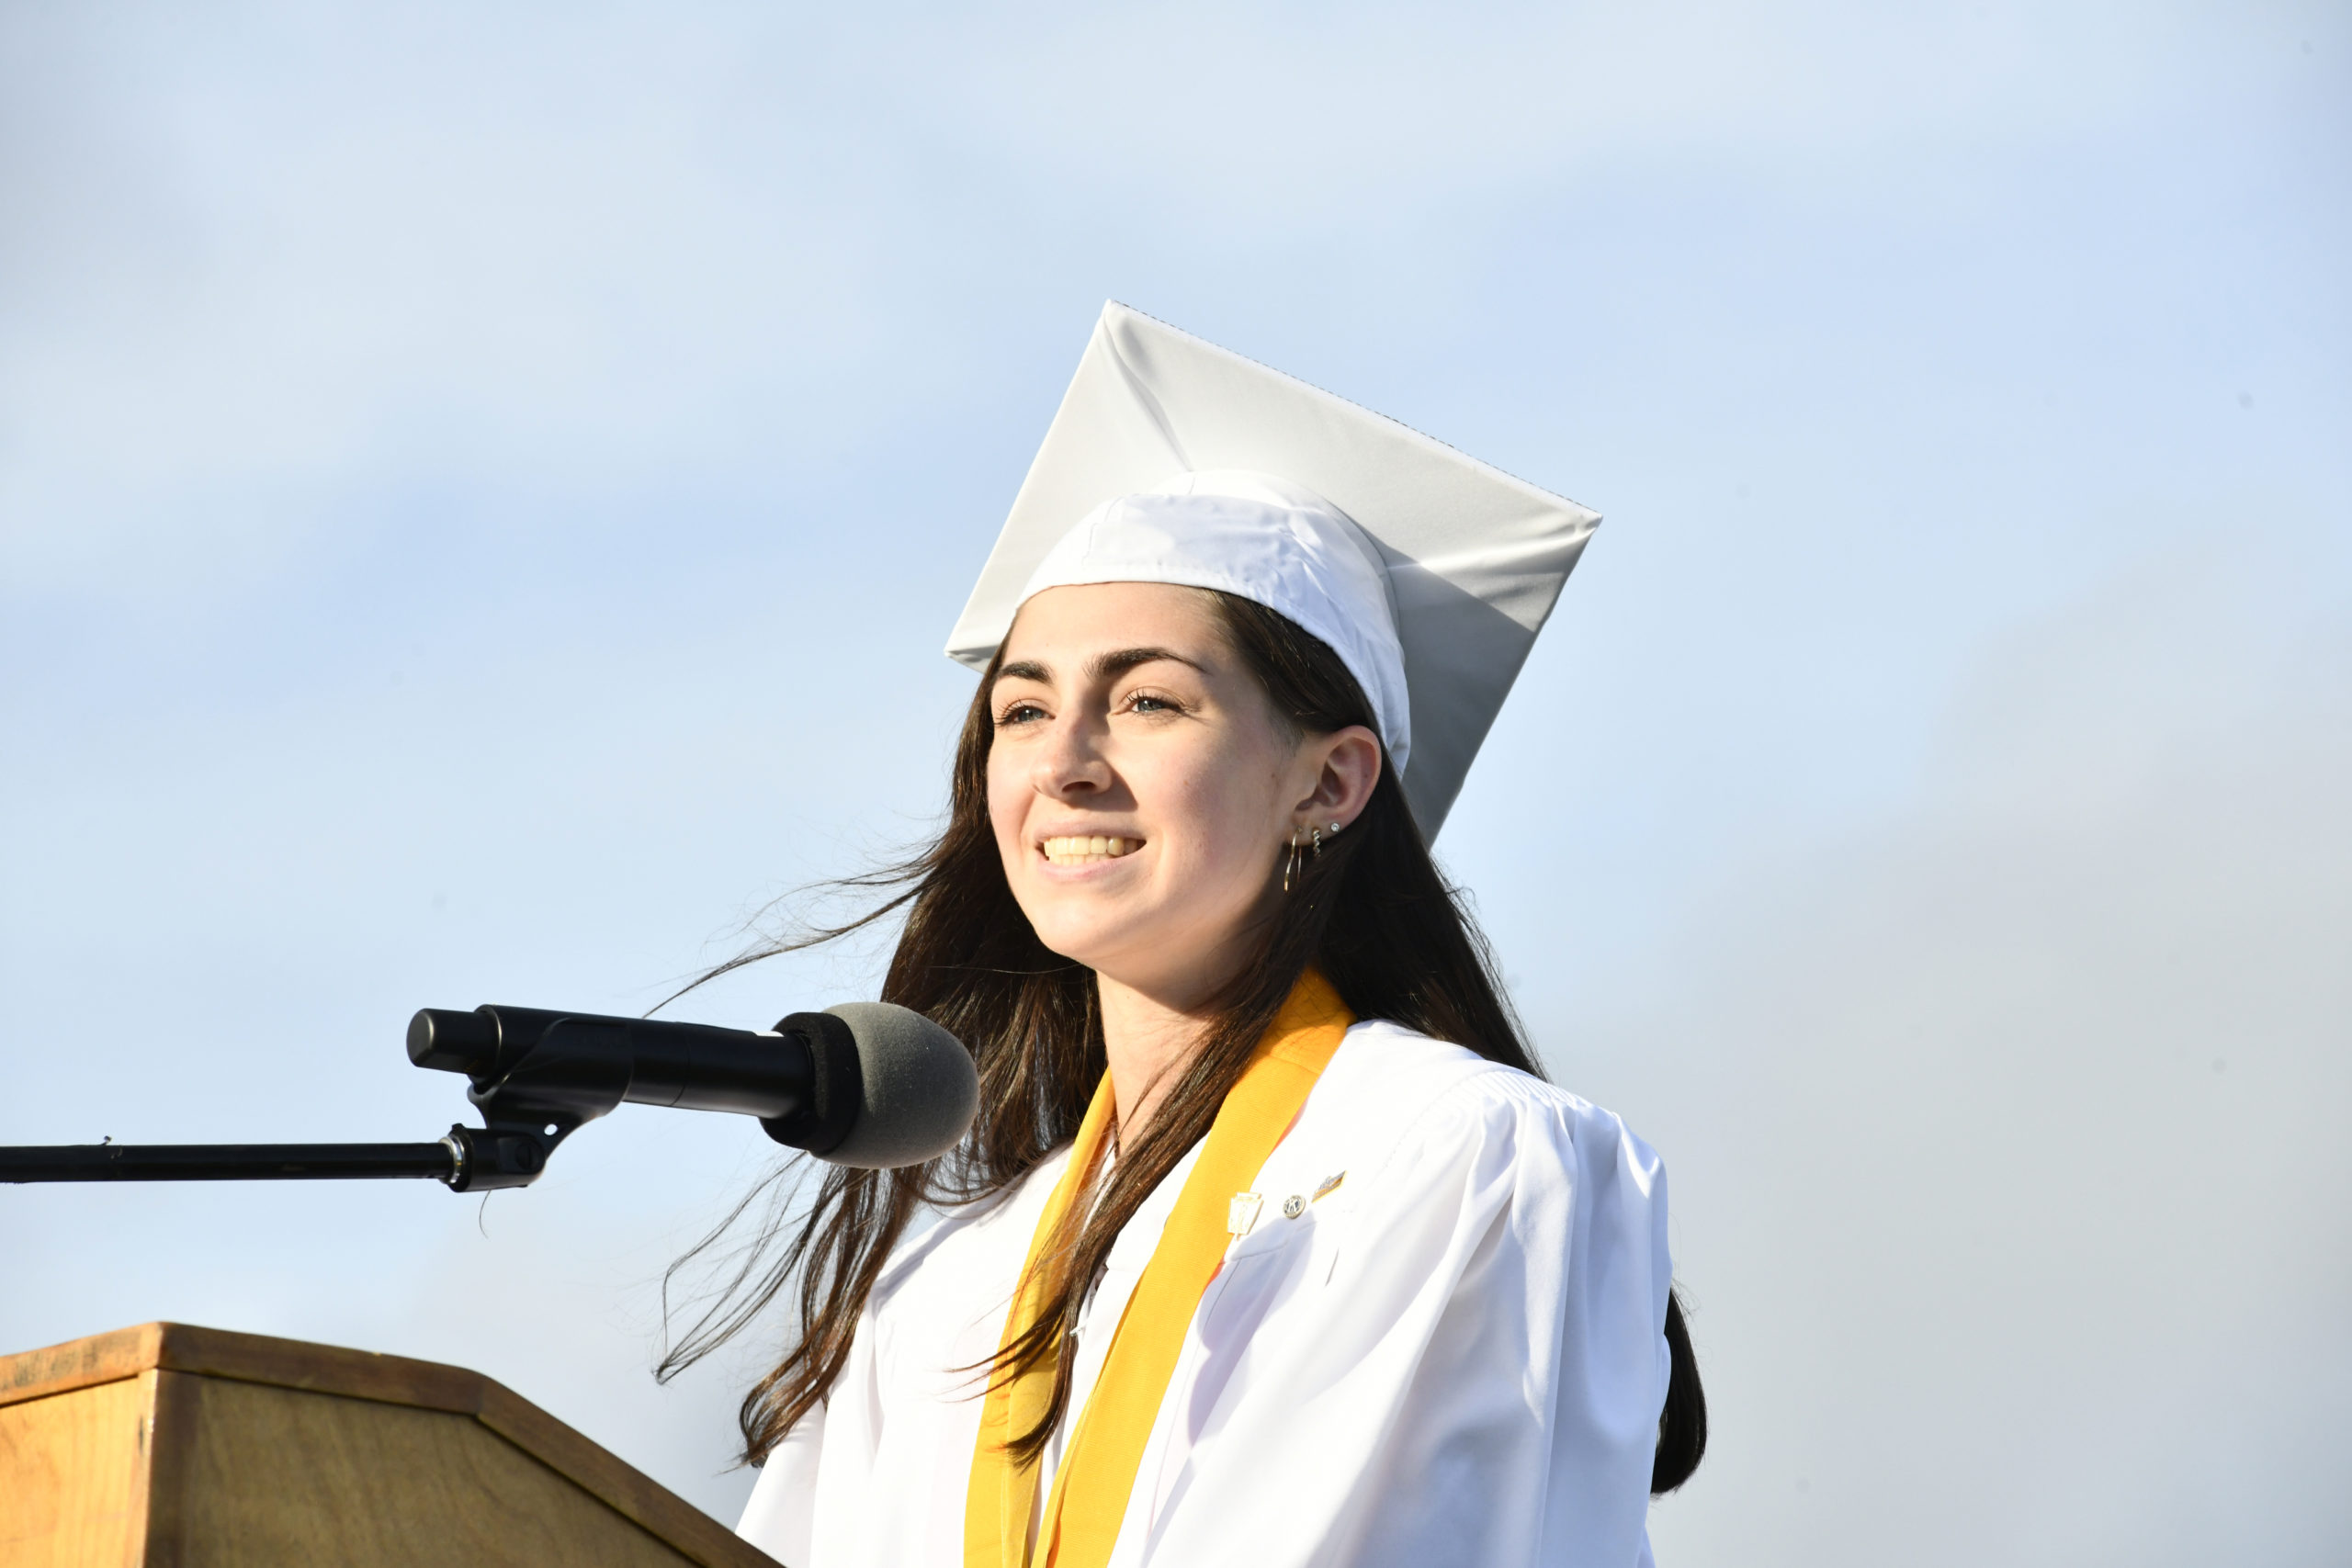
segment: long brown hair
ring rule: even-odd
[[[953,764],[948,824],[921,855],[849,885],[892,895],[850,923],[752,950],[707,975],[858,930],[903,909],[907,915],[880,995],[933,1018],[973,1051],[982,1090],[973,1130],[956,1153],[924,1166],[882,1171],[830,1168],[804,1211],[771,1210],[762,1242],[741,1254],[731,1281],[661,1363],[664,1379],[718,1348],[796,1282],[800,1334],[781,1362],[755,1383],[740,1407],[746,1461],[756,1465],[827,1393],[846,1359],[859,1316],[890,1254],[925,1205],[968,1202],[1007,1190],[1073,1137],[1106,1063],[1093,972],[1046,949],[1012,897],[987,811],[986,764],[992,738],[992,663],[966,715]],[[1046,1255],[1052,1269],[1038,1320],[989,1365],[995,1377],[1053,1362],[1053,1397],[1037,1424],[1012,1442],[1017,1455],[1034,1456],[1062,1420],[1069,1396],[1069,1366],[1058,1353],[1114,1240],[1146,1198],[1208,1129],[1255,1045],[1309,963],[1319,966],[1358,1018],[1388,1020],[1541,1077],[1496,978],[1487,942],[1433,863],[1395,775],[1385,764],[1367,809],[1304,864],[1265,930],[1259,957],[1233,980],[1217,1018],[1140,1134],[1123,1148],[1095,1204],[1077,1205]],[[1303,735],[1374,723],[1361,688],[1329,648],[1276,612],[1234,596],[1211,592],[1227,637],[1283,720]],[[1678,1303],[1670,1301],[1666,1328],[1675,1359],[1652,1489],[1669,1490],[1694,1470],[1704,1445],[1704,1408]],[[758,1189],[680,1264],[709,1250],[763,1195]],[[772,1260],[764,1242],[792,1231]]]

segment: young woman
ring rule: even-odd
[[[1494,980],[1482,942],[1426,847],[1595,518],[1389,423],[1112,306],[959,631],[957,652],[985,663],[956,756],[949,823],[894,904],[907,919],[882,995],[936,1018],[974,1051],[984,1103],[964,1148],[931,1168],[830,1174],[762,1295],[797,1283],[798,1337],[743,1406],[748,1457],[763,1467],[741,1531],[793,1568],[946,1564],[1644,1564],[1647,1499],[1688,1476],[1703,1447],[1703,1407],[1669,1283],[1663,1168],[1618,1118],[1544,1082]]]

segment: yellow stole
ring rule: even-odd
[[[1080,1414],[1040,1521],[1034,1568],[1103,1568],[1115,1541],[1146,1446],[1196,1308],[1225,1259],[1231,1198],[1252,1186],[1267,1157],[1289,1129],[1354,1017],[1325,977],[1311,968],[1298,981],[1218,1111],[1200,1156],[1120,1319],[1096,1386]],[[1006,1449],[1013,1434],[1033,1427],[1049,1402],[1056,1369],[1048,1360],[1014,1378],[998,1378],[987,1393],[967,1496],[966,1568],[1030,1568],[1028,1529],[1037,1486],[1038,1466],[1017,1463]],[[1001,1344],[1008,1347],[1035,1317],[1055,1269],[1043,1256],[1088,1182],[1115,1112],[1106,1072],[1083,1120],[1072,1156],[1035,1230]]]

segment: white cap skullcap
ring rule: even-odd
[[[1147,491],[1109,499],[1087,513],[1040,561],[1019,594],[1022,603],[1044,589],[1081,584],[1147,581],[1218,590],[1274,609],[1328,645],[1339,655],[1369,700],[1391,765],[1402,773],[1410,752],[1409,699],[1385,567],[1371,540],[1336,507],[1306,488],[1270,475],[1225,470],[1181,474]]]
[[[985,670],[1028,596],[1049,586],[1106,581],[1153,581],[1221,589],[1277,610],[1330,646],[1363,688],[1418,823],[1432,839],[1599,516],[1589,510],[1505,474],[1396,423],[1114,303],[1108,303],[946,649],[954,659]]]

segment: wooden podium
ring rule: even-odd
[[[773,1560],[621,1461],[484,1376],[434,1363],[174,1324],[153,1324],[0,1359],[0,1568],[777,1568]]]

